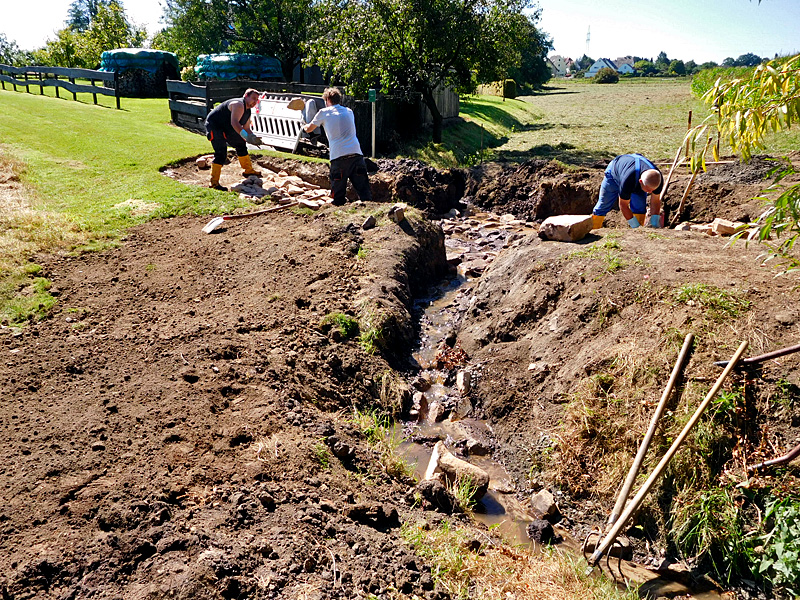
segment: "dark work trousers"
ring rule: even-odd
[[[246,143],[242,137],[230,126],[222,129],[214,127],[210,128],[207,125],[207,137],[211,143],[214,150],[214,163],[222,165],[226,163],[228,144],[236,150],[237,156],[246,156],[248,153]]]
[[[364,201],[371,201],[372,197],[364,157],[359,154],[351,154],[331,160],[330,165],[330,179],[334,205],[340,206],[345,204],[346,198],[347,181],[350,180],[360,199]]]

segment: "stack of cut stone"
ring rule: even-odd
[[[265,197],[269,196],[280,204],[288,204],[296,202],[301,206],[315,210],[332,202],[329,191],[322,189],[317,185],[304,181],[301,177],[289,175],[285,170],[277,173],[266,170],[262,176],[251,175],[229,188],[240,193],[240,198],[258,204],[263,202]]]

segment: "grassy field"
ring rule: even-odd
[[[113,109],[115,99],[98,95],[99,106],[93,106],[91,94],[78,94],[78,100],[54,98],[54,88],[46,88],[46,96],[0,89],[0,173],[23,185],[0,192],[0,322],[15,324],[45,312],[51,299],[46,292],[47,283],[37,277],[37,267],[28,260],[39,251],[72,251],[103,248],[115,243],[128,227],[149,219],[189,213],[197,214],[228,213],[241,204],[238,195],[184,185],[158,173],[161,167],[183,158],[211,152],[210,144],[203,136],[169,125],[170,116],[166,99],[121,99],[122,110]]]
[[[617,84],[600,85],[582,81],[553,80],[541,94],[509,100],[485,96],[469,96],[462,98],[461,112],[464,122],[454,123],[445,129],[443,143],[439,145],[429,144],[406,149],[411,155],[445,166],[466,165],[500,157],[519,161],[534,157],[554,159],[573,165],[588,165],[628,152],[639,152],[655,160],[671,161],[686,134],[689,111],[693,112],[693,125],[699,124],[709,113],[708,108],[691,94],[689,79],[623,79]],[[778,134],[771,139],[767,152],[788,152],[800,147],[800,130],[787,134]]]

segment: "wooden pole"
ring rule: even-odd
[[[95,93],[93,93],[93,104],[96,105],[97,105],[97,94]],[[91,79],[91,83],[92,87],[95,87],[95,80],[93,79]]]
[[[688,115],[688,119],[687,134],[690,130],[691,132],[692,120],[692,110],[689,110]],[[687,157],[689,153],[689,141],[687,138],[685,153]]]
[[[679,449],[706,409],[721,388],[724,381],[732,370],[748,346],[747,341],[741,343],[738,349],[729,362],[728,366],[718,378],[714,385],[668,450],[636,495],[627,506],[622,514],[602,542],[598,541],[598,546],[588,561],[591,567],[595,566],[614,541],[631,516],[640,506],[644,498],[661,475],[675,454]]]
[[[73,77],[69,77],[69,83],[73,85],[75,84],[75,78]],[[73,99],[75,101],[77,101],[77,93],[74,91],[72,91]]]
[[[672,225],[676,224],[679,219],[682,212],[691,187],[692,187],[693,183],[699,172],[698,170],[692,174],[693,175],[688,183],[680,202],[678,209],[674,215],[671,221]]]
[[[676,154],[673,162],[667,177],[664,183],[660,197],[662,202],[662,207],[664,201],[671,178],[674,171],[679,162],[679,160],[683,147],[681,146],[678,150]]]

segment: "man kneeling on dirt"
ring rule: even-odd
[[[260,171],[254,169],[246,147],[248,142],[256,146],[261,145],[261,140],[251,132],[251,110],[259,102],[259,92],[254,89],[247,89],[242,98],[232,98],[220,104],[209,113],[205,122],[207,137],[211,142],[214,152],[211,174],[211,179],[209,187],[224,191],[228,189],[219,184],[222,167],[225,163],[227,155],[227,145],[232,146],[236,151],[241,166],[244,170],[242,176],[255,175],[261,175]]]
[[[650,195],[651,226],[657,228],[661,226],[661,205],[660,196],[663,185],[663,178],[661,173],[653,163],[640,154],[624,154],[613,159],[606,169],[604,179],[601,185],[599,199],[592,212],[593,230],[601,227],[605,217],[618,199],[620,210],[631,228],[636,228],[644,223],[647,206],[647,196]]]
[[[341,105],[341,92],[336,88],[327,88],[322,95],[327,106],[317,112],[310,123],[304,127],[304,132],[311,133],[319,126],[323,126],[328,137],[330,156],[330,179],[334,205],[340,206],[344,204],[348,178],[352,183],[361,200],[368,201],[372,199],[365,161],[356,134],[353,111]]]

